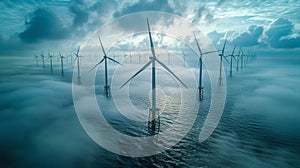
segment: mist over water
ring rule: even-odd
[[[218,126],[213,134],[204,143],[199,143],[198,139],[201,128],[208,112],[210,101],[210,85],[207,73],[204,74],[204,100],[200,106],[196,121],[188,135],[172,148],[160,154],[148,157],[135,158],[116,155],[102,148],[92,141],[82,128],[75,113],[72,97],[72,66],[67,64],[64,78],[60,76],[59,63],[54,63],[54,71],[52,76],[47,63],[45,71],[41,67],[35,67],[34,60],[22,58],[7,59],[1,57],[0,69],[0,167],[131,167],[135,166],[174,167],[299,167],[300,163],[300,115],[299,111],[300,89],[299,59],[294,57],[279,58],[273,57],[261,57],[238,72],[234,71],[232,78],[227,77],[227,97],[224,112]],[[104,101],[102,90],[103,72],[99,69],[97,74],[96,87],[97,100],[104,111],[106,118],[112,126],[124,133],[135,136],[147,136],[146,123],[131,122],[110,106],[110,100]],[[147,94],[136,94],[131,90],[131,99],[133,104],[137,104],[146,109],[149,104]],[[162,127],[166,126],[173,121],[171,113],[176,114],[176,107],[173,112],[166,113],[162,121]],[[172,108],[172,101],[168,105]],[[194,70],[197,76],[196,66]]]

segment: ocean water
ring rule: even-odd
[[[215,131],[205,142],[200,143],[198,138],[210,106],[210,84],[207,73],[204,74],[204,99],[199,108],[196,120],[192,128],[182,140],[171,148],[159,154],[146,157],[128,157],[115,154],[99,146],[89,137],[80,124],[74,108],[72,96],[72,66],[67,60],[64,78],[60,76],[59,63],[55,61],[53,75],[49,69],[48,60],[46,60],[46,69],[42,69],[40,64],[37,68],[33,59],[29,58],[7,58],[1,58],[0,75],[0,167],[239,167],[300,167],[300,91],[298,87],[300,82],[299,59],[292,57],[281,58],[267,57],[261,57],[237,72],[234,69],[233,78],[227,77],[227,94],[225,108],[221,119]],[[97,74],[96,87],[97,100],[110,124],[119,131],[132,136],[148,136],[147,123],[132,122],[120,114],[113,107],[111,100],[104,101],[102,93],[103,73],[100,66]],[[174,117],[179,108],[175,105],[178,100],[174,99],[167,104],[168,113],[164,113],[161,119],[161,131],[174,123]],[[131,91],[131,101],[136,105],[146,109],[149,105],[148,95],[144,94],[138,95]],[[224,64],[227,74],[229,66]],[[172,89],[169,94],[177,94]]]

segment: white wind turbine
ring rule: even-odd
[[[241,55],[241,50],[240,48],[238,55],[235,55],[236,59],[236,71],[240,70],[239,69],[239,63]]]
[[[80,57],[83,57],[79,55],[80,47],[79,45],[77,52],[73,55],[75,55],[75,59],[77,62],[77,77],[79,84],[80,82]]]
[[[45,57],[44,53],[41,53],[40,55],[42,59],[43,65],[43,69],[45,69],[45,60],[44,62]]]
[[[36,67],[38,67],[38,57],[35,53],[34,58],[36,62]]]
[[[156,62],[159,64],[172,75],[185,87],[187,88],[187,87],[171,70],[163,63],[159,60],[158,60],[156,56],[152,38],[149,24],[148,17],[147,19],[148,32],[149,34],[150,44],[152,55],[152,57],[150,57],[150,61],[146,63],[143,67],[130,78],[119,88],[121,88],[124,86],[131,80],[144,70],[149,66],[152,65],[152,98],[151,107],[149,110],[149,118],[151,118],[152,131],[153,130],[155,130],[155,126],[156,120],[155,122],[156,116],[157,111],[158,113],[158,118],[159,116],[159,109],[156,108],[156,73],[155,64]],[[149,122],[150,124],[150,121]]]
[[[186,56],[182,48],[183,60],[183,64],[185,68],[185,64]]]
[[[53,72],[53,59],[52,61],[53,55],[52,56],[48,50],[48,58],[50,61],[50,65],[51,75]]]
[[[194,36],[199,52],[200,56],[199,54],[199,79],[198,90],[199,100],[202,101],[203,99],[203,92],[202,79],[203,69],[202,71],[203,67],[203,56],[207,54],[218,52],[217,50],[210,51],[206,52],[202,52],[202,51],[199,44],[196,36],[194,32]]]
[[[109,90],[110,92],[110,87],[108,83],[108,74],[107,59],[114,62],[115,63],[122,65],[122,64],[112,58],[108,57],[104,49],[100,36],[98,36],[99,41],[102,49],[103,54],[103,58],[92,68],[91,69],[90,71],[94,70],[94,69],[104,61],[105,67],[105,80],[104,93],[106,97],[108,97],[110,93]]]
[[[219,83],[221,86],[222,82],[222,63],[223,57],[229,64],[229,62],[225,56],[224,54],[227,41],[228,40],[225,40],[222,50],[218,50],[222,52],[220,54],[219,52],[220,60],[219,75]]]
[[[61,75],[64,76],[64,71],[63,62],[64,64],[63,59],[67,57],[62,56],[60,52],[59,53],[59,57],[61,64]]]
[[[233,64],[232,66],[233,61],[233,57],[235,59],[234,53],[236,48],[236,45],[235,45],[231,54],[224,57],[230,57],[230,77],[232,77],[232,68]]]

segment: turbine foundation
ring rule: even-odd
[[[150,133],[157,134],[159,133],[160,125],[160,118],[159,109],[154,109],[156,110],[149,109],[148,125],[148,130],[152,132]],[[156,112],[157,114],[158,117],[156,119]]]
[[[104,94],[107,98],[110,94],[110,86],[104,86]]]

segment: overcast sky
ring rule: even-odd
[[[205,0],[199,1],[152,0],[139,1],[139,0],[108,1],[104,0],[60,0],[4,0],[0,2],[1,19],[0,36],[0,56],[18,56],[29,55],[46,50],[53,50],[59,47],[63,50],[71,50],[78,46],[81,40],[112,19],[131,13],[143,11],[161,11],[171,13],[182,16],[199,27],[202,32],[206,34],[214,44],[220,44],[225,37],[233,44],[237,43],[242,46],[255,48],[259,52],[269,55],[279,53],[282,55],[297,54],[300,50],[300,21],[299,17],[300,3],[295,0],[281,0],[277,1],[267,0],[232,0],[209,1]]]

